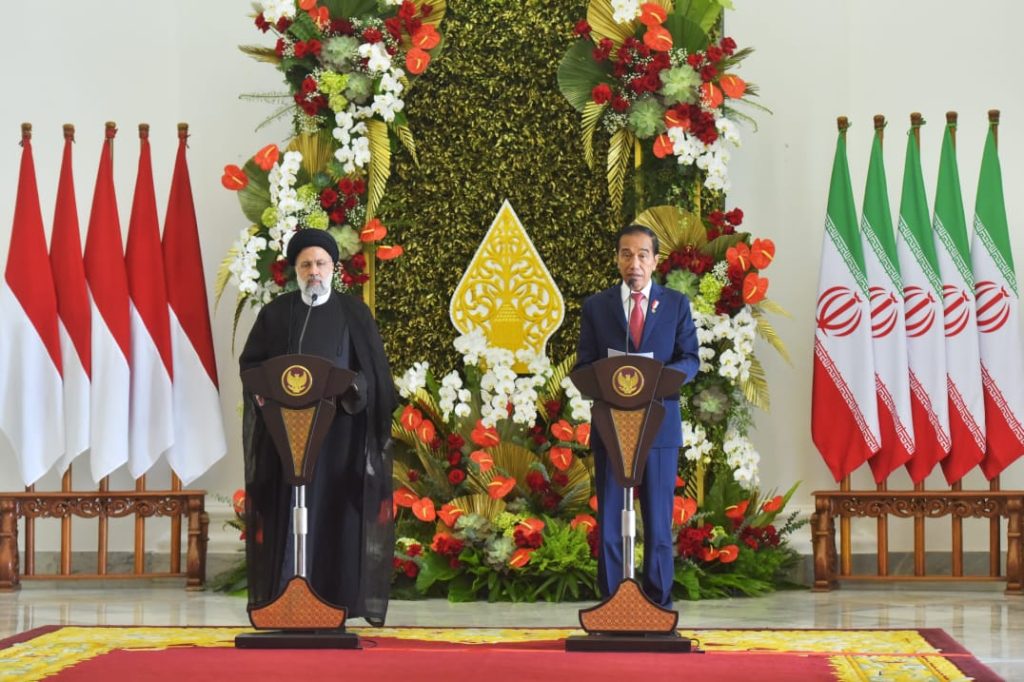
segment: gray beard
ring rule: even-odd
[[[300,290],[305,296],[310,297],[315,293],[319,299],[328,295],[329,292],[328,285],[322,280],[310,285],[309,282],[299,279],[298,283]]]

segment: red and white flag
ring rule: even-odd
[[[89,296],[84,267],[72,167],[73,127],[67,124],[64,128],[64,150],[56,199],[53,228],[50,247],[50,260],[52,271],[60,274],[54,278],[57,300],[63,376],[63,390],[65,421],[65,450],[59,466],[61,472],[65,471],[72,461],[89,448],[90,428],[91,317]]]
[[[847,159],[844,128],[839,135],[832,173],[823,241],[816,313],[812,399],[812,436],[815,444],[836,480],[841,480],[870,458],[880,448],[880,438],[872,344],[871,315],[861,236],[858,230]]]
[[[36,182],[30,130],[27,125],[23,127],[21,166],[5,278],[0,288],[0,428],[18,457],[21,477],[26,485],[32,485],[57,462],[65,448],[60,345],[56,295],[49,262]]]
[[[130,336],[129,293],[113,178],[113,140],[117,128],[108,123],[102,149],[85,247],[84,264],[92,302],[92,357],[90,458],[92,477],[97,482],[129,460]]]
[[[128,468],[133,478],[140,478],[173,443],[172,355],[166,289],[147,126],[140,126],[140,157],[126,250],[125,260],[131,301],[131,370],[129,452]]]
[[[199,236],[186,158],[187,127],[182,124],[179,128],[179,144],[164,227],[163,253],[169,305],[174,369],[173,397],[174,403],[174,441],[169,451],[168,460],[172,469],[187,486],[225,454],[227,449],[219,400],[217,375]]]

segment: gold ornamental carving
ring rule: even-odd
[[[564,299],[510,203],[505,200],[458,285],[450,302],[450,316],[453,324],[463,335],[477,328],[482,329],[490,345],[506,348],[515,352],[520,349],[529,349],[539,354],[544,352],[548,340],[564,320]],[[517,363],[515,370],[523,374],[528,370],[525,366]]]
[[[300,397],[309,392],[312,387],[313,380],[310,371],[305,367],[301,365],[291,365],[282,373],[281,382],[283,390],[291,397]]]

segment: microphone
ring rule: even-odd
[[[630,335],[629,322],[632,311],[633,301],[632,295],[629,295],[626,304],[627,305],[626,312],[626,330],[624,351],[624,355],[629,355],[629,349]],[[632,290],[632,279],[628,282],[631,293]]]
[[[299,339],[297,353],[301,355],[302,344],[312,309],[318,297],[317,292],[311,292],[311,301],[306,314]]]

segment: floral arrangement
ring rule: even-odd
[[[758,90],[733,72],[752,51],[739,48],[731,37],[711,40],[723,7],[732,5],[721,0],[694,3],[665,0],[642,3],[637,0],[590,0],[586,19],[578,21],[573,32],[578,39],[563,56],[558,75],[559,87],[570,104],[582,114],[582,143],[587,163],[594,167],[593,137],[599,126],[611,135],[607,160],[609,188],[614,206],[621,208],[625,176],[634,159],[650,173],[668,161],[677,167],[679,177],[720,193],[730,188],[727,169],[731,149],[741,145],[735,120],[751,120],[735,106],[741,102],[752,105]]]
[[[288,87],[287,92],[258,94],[252,98],[282,101],[284,105],[264,123],[290,114],[295,137],[284,151],[273,143],[260,149],[244,166],[226,165],[221,184],[238,193],[243,212],[250,221],[222,264],[217,284],[218,297],[229,280],[239,289],[238,312],[247,303],[257,308],[297,285],[284,255],[291,236],[299,229],[325,229],[337,240],[341,257],[333,283],[340,292],[364,285],[372,279],[374,259],[389,260],[402,254],[401,245],[377,243],[387,235],[387,228],[374,217],[389,178],[392,147],[401,144],[416,159],[416,147],[404,112],[405,98],[414,77],[423,73],[442,44],[437,27],[444,15],[445,3],[414,0],[268,0],[256,4],[255,26],[262,32],[278,36],[274,47],[243,46],[244,53],[275,65]]]
[[[211,589],[232,593],[244,593],[247,587],[247,578],[246,563],[244,558],[233,566],[213,578],[210,582]],[[224,525],[239,530],[239,540],[244,541],[246,537],[245,510],[246,498],[244,489],[237,489],[230,500],[234,516],[226,521]],[[228,502],[227,498],[217,497],[221,502]]]

